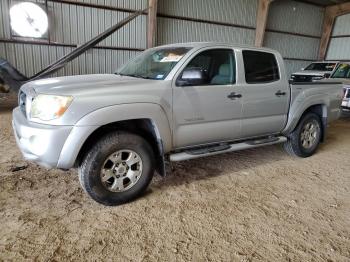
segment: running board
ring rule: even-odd
[[[223,144],[210,147],[190,150],[178,153],[170,154],[170,161],[175,162],[193,159],[210,156],[231,152],[243,150],[253,148],[281,143],[286,142],[287,138],[283,136],[278,136],[280,137],[275,137],[255,140],[251,140],[239,143],[227,144]]]

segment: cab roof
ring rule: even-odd
[[[159,46],[155,48],[177,47],[185,47],[196,48],[196,49],[208,47],[223,46],[227,46],[232,48],[241,49],[246,49],[253,50],[270,52],[274,53],[278,53],[277,51],[269,48],[261,47],[256,47],[248,45],[236,44],[227,43],[223,42],[188,42],[184,43],[177,43]]]

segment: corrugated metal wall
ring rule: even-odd
[[[338,17],[336,20],[332,34],[332,37],[329,46],[327,54],[327,60],[350,60],[350,14],[349,14]]]
[[[202,41],[219,41],[243,44],[253,45],[255,36],[256,19],[258,0],[220,0],[216,1],[208,0],[160,0],[159,5],[158,31],[157,40],[159,45],[177,42]],[[298,2],[281,0],[272,3],[267,28],[266,39],[264,45],[277,50],[286,58],[287,71],[289,75],[312,61],[317,59],[318,50],[321,36],[324,8],[313,5]]]
[[[324,8],[309,4],[293,1],[286,1],[280,0],[272,3],[270,10],[268,22],[267,27],[272,30],[279,30],[287,32],[303,34],[316,36],[320,38],[322,31],[322,27],[324,12]]]
[[[313,5],[292,1],[274,1],[271,6],[267,27],[267,31],[264,45],[271,48],[278,50],[286,60],[287,68],[287,73],[290,74],[296,71],[310,63],[310,60],[317,60],[318,52],[322,30],[322,26],[324,14],[324,8]]]
[[[71,0],[69,1],[76,2],[80,2],[84,3],[101,5],[113,7],[122,8],[126,8],[136,10],[134,9],[140,10],[138,9],[143,9],[147,7],[147,0]]]
[[[215,41],[230,42],[248,44],[253,44],[254,42],[257,6],[257,0],[221,0],[217,1],[207,0],[160,0],[158,9],[159,13],[157,42],[159,45],[177,42],[206,41]]]
[[[162,14],[168,14],[178,16],[188,17],[206,20],[230,23],[255,27],[256,22],[257,0],[215,0],[217,1],[209,0],[159,0],[159,12]]]
[[[0,43],[0,56],[5,58],[27,76],[31,76],[49,64],[65,54],[73,50],[73,45],[82,44],[124,18],[130,13],[98,8],[84,7],[71,4],[53,2],[48,0],[48,10],[50,18],[50,41],[56,43],[53,45],[49,45],[14,43]],[[92,49],[79,57],[56,74],[57,75],[64,75],[98,73],[110,73],[115,71],[116,69],[138,53],[138,49],[146,49],[146,37],[147,17],[142,15],[108,38],[99,44],[102,49]],[[76,0],[73,2],[79,2],[130,9],[139,9],[147,7],[147,0],[84,0]],[[12,4],[19,1],[9,0],[0,0],[0,39],[5,40],[11,40],[9,20],[9,9]],[[42,3],[43,1],[32,1]],[[132,48],[136,50],[125,50]]]
[[[43,45],[33,45],[13,43],[0,43],[0,56],[4,57],[20,71],[27,76],[31,76],[47,66],[47,65],[63,56],[74,49],[71,47],[51,46]],[[69,63],[62,69],[52,76],[84,74],[101,73],[112,73],[116,71],[116,69],[136,55],[139,52],[122,50],[98,49],[91,49]]]
[[[258,0],[159,0],[157,41],[158,45],[177,42],[202,41],[218,41],[254,45],[257,8]],[[50,35],[50,40],[57,44],[48,46],[37,44],[33,45],[18,43],[0,43],[0,55],[6,58],[21,71],[30,76],[56,59],[70,51],[74,46],[85,42],[129,14],[128,12],[80,6],[48,0],[48,6],[51,24]],[[298,2],[283,0],[273,2],[268,20],[266,38],[264,45],[279,50],[286,59],[287,70],[289,74],[317,58],[324,9],[316,6]],[[147,17],[143,15],[101,43],[104,49],[94,49],[84,54],[58,73],[60,75],[113,72],[118,67],[146,47]],[[109,6],[117,8],[134,9],[146,8],[148,0],[73,0],[74,2]],[[0,39],[11,39],[8,11],[10,6],[15,0],[0,0]],[[39,3],[44,0],[31,0]]]
[[[227,26],[204,23],[195,22],[176,19],[163,18],[159,18],[157,40],[158,45],[173,43],[189,42],[206,41],[212,41],[227,42],[243,44],[254,44],[254,40],[255,34],[254,30],[250,30],[246,29]]]

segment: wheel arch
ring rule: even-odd
[[[156,170],[161,176],[165,176],[165,171],[164,148],[162,140],[157,126],[153,120],[148,118],[143,118],[139,119],[116,121],[99,127],[91,133],[85,141],[80,149],[77,157],[75,163],[75,167],[79,166],[89,149],[103,136],[111,132],[122,131],[132,133],[140,136],[146,139],[150,144],[154,152],[156,159]]]
[[[318,116],[319,116],[321,123],[321,142],[324,142],[325,140],[327,127],[327,123],[328,115],[327,106],[324,104],[318,104],[311,106],[305,110],[305,111],[302,116],[302,117],[306,114],[310,112],[315,114]]]
[[[323,103],[318,103],[310,105],[303,110],[301,112],[299,117],[295,118],[294,117],[294,121],[291,121],[285,132],[285,133],[289,133],[293,131],[297,126],[304,116],[308,113],[313,113],[317,115],[320,119],[321,123],[321,142],[324,142],[326,135],[327,126],[328,118],[328,113],[327,104]]]
[[[57,168],[68,169],[78,166],[85,149],[94,141],[106,132],[121,128],[127,131],[145,136],[151,143],[159,163],[157,171],[162,175],[165,175],[164,166],[164,154],[170,151],[172,147],[172,134],[168,117],[166,112],[159,104],[149,103],[134,103],[130,104],[125,104],[110,106],[98,109],[87,114],[78,121],[74,126],[63,147],[58,161]]]

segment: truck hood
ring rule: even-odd
[[[328,71],[320,71],[308,70],[304,70],[302,71],[298,71],[300,72],[293,73],[293,75],[312,76],[324,76],[324,74],[328,73],[332,73]]]
[[[94,111],[107,107],[124,104],[133,104],[138,103],[156,104],[160,105],[164,108],[170,108],[172,90],[171,87],[171,80],[153,80],[123,76],[110,74],[104,75],[85,75],[45,79],[29,82],[21,87],[21,91],[25,93],[26,101],[30,103],[31,99],[38,94],[61,95],[68,95],[73,97],[73,101],[66,112],[62,117],[49,121],[34,120],[39,123],[55,125],[73,125],[84,116]]]
[[[37,94],[69,95],[76,96],[93,95],[93,93],[100,94],[112,92],[117,92],[116,88],[117,89],[124,88],[122,89],[127,89],[132,86],[136,86],[143,85],[148,82],[158,82],[158,80],[151,80],[131,77],[123,76],[112,74],[98,74],[94,75],[85,75],[71,76],[52,78],[45,79],[33,81],[28,83],[23,86],[23,88],[33,88]]]

